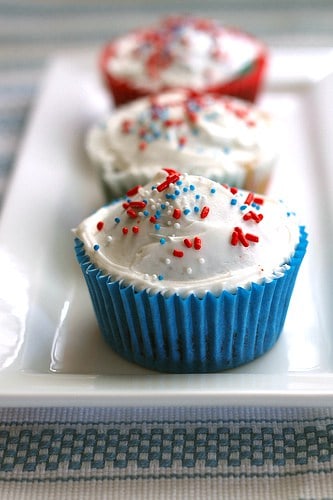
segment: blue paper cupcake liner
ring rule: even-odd
[[[250,289],[240,288],[234,293],[224,291],[217,297],[208,291],[202,299],[192,294],[184,298],[176,294],[166,297],[160,293],[150,294],[145,291],[138,291],[132,286],[126,286],[104,274],[92,264],[84,249],[83,243],[79,240],[75,240],[76,255],[86,281],[100,329],[105,339],[117,353],[129,360],[147,368],[163,372],[180,373],[193,373],[216,372],[235,367],[249,362],[262,355],[273,347],[282,331],[296,277],[307,248],[307,236],[304,227],[300,227],[300,240],[289,267],[282,276],[261,284],[252,283]]]

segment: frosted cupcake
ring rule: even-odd
[[[168,89],[185,88],[197,95],[208,92],[231,95],[254,102],[261,89],[266,70],[268,56],[265,46],[254,37],[239,30],[221,25],[218,21],[188,16],[171,16],[152,26],[131,32],[111,41],[103,47],[100,59],[100,67],[106,86],[112,94],[116,105],[122,104],[142,96],[154,94]]]
[[[303,227],[299,226],[295,215],[281,202],[253,193],[222,186],[206,178],[183,174],[173,171],[161,171],[150,185],[132,188],[127,198],[103,207],[80,224],[76,230],[76,255],[87,283],[101,332],[113,349],[125,358],[148,368],[169,372],[212,372],[234,367],[253,360],[273,347],[281,333],[295,281],[306,247],[306,235]]]
[[[118,108],[102,123],[93,127],[88,134],[86,147],[90,158],[96,167],[108,200],[122,196],[132,185],[148,183],[155,173],[165,166],[196,175],[203,175],[216,181],[258,192],[265,192],[276,158],[276,128],[269,114],[252,104],[235,98],[216,96],[208,94],[198,97],[191,96],[185,91],[179,90],[160,94],[152,98],[143,98]]]

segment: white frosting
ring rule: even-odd
[[[260,178],[268,176],[276,157],[276,130],[269,115],[258,107],[234,98],[205,95],[199,98],[191,98],[184,90],[158,94],[154,99],[143,98],[118,108],[105,121],[101,126],[95,126],[89,132],[87,140],[87,149],[90,157],[102,170],[102,176],[107,183],[112,184],[116,175],[141,175],[137,182],[146,182],[160,169],[166,167],[197,175],[204,175],[214,180],[236,184],[243,187],[248,175]]]
[[[200,297],[208,291],[217,295],[223,290],[233,291],[238,287],[247,287],[253,282],[259,283],[282,275],[295,251],[299,238],[299,227],[295,215],[289,212],[283,203],[269,198],[239,190],[230,189],[203,177],[161,171],[151,184],[138,188],[136,194],[129,193],[127,200],[118,201],[102,208],[81,223],[75,231],[76,236],[84,243],[85,250],[92,262],[106,274],[127,284],[133,284],[137,290],[145,289],[152,293],[161,292],[167,296],[174,293],[186,296],[192,292]]]
[[[119,38],[112,43],[115,50],[107,65],[108,70],[113,76],[130,81],[137,87],[146,88],[156,92],[164,88],[177,87],[191,88],[199,91],[208,86],[228,82],[244,71],[251,65],[263,48],[259,42],[240,32],[223,26],[212,20],[202,20],[189,16],[168,18],[155,26],[144,30],[139,30]]]

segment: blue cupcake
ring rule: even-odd
[[[103,207],[81,223],[75,231],[75,247],[77,258],[87,283],[98,322],[103,336],[115,351],[125,358],[143,366],[160,371],[178,373],[215,372],[244,364],[262,355],[273,347],[282,331],[296,277],[307,247],[307,236],[304,228],[299,226],[295,213],[288,211],[283,203],[264,196],[218,184],[206,178],[189,175],[166,169],[159,172],[152,182],[143,187],[137,186],[127,193],[127,197]]]

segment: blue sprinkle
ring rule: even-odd
[[[156,210],[155,215],[155,216],[157,219],[160,218],[161,214],[160,210]]]
[[[160,240],[160,244],[164,245],[166,243],[166,239],[165,238],[161,238]]]
[[[96,243],[93,247],[94,250],[97,251],[99,250],[100,246],[97,244]]]
[[[249,207],[248,206],[248,205],[242,205],[240,208],[240,210],[244,210]]]
[[[160,225],[159,224],[155,224],[155,228],[156,230],[160,230]]]
[[[175,183],[179,186],[182,185],[182,181],[180,180],[179,180]]]
[[[198,194],[197,193],[195,197],[197,200],[200,199],[200,195]]]
[[[230,148],[228,147],[224,147],[224,152],[225,154],[229,154],[230,152]]]
[[[188,215],[191,211],[191,210],[187,208],[188,209],[186,209],[183,211],[184,215]]]
[[[158,275],[158,280],[160,280],[160,281],[164,279],[165,278],[161,275]]]
[[[186,187],[184,187],[183,190],[183,192],[188,192],[188,188]]]
[[[155,186],[153,186],[152,185],[151,190],[155,190],[158,188]]]
[[[195,212],[199,212],[200,210],[201,209],[197,206],[195,206],[194,209]]]
[[[179,190],[175,190],[174,194],[177,196],[181,195],[180,194],[180,191]]]
[[[230,205],[236,205],[237,204],[237,200],[234,198],[233,198],[230,203],[232,204]]]
[[[145,210],[144,209],[143,213],[146,217],[149,216],[149,211]]]
[[[190,186],[190,190],[193,191],[195,190],[195,186],[191,184]]]
[[[165,204],[161,204],[161,209],[163,209],[163,211],[166,207],[166,205]]]
[[[120,218],[118,217],[117,216],[114,220],[116,224],[117,222],[117,225],[120,221]]]
[[[216,190],[215,188],[212,188],[210,192],[213,194],[217,191]]]

